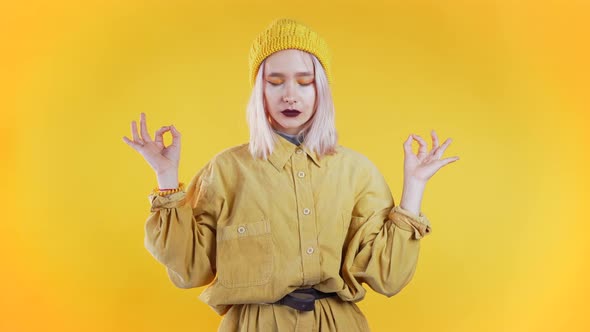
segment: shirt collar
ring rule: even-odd
[[[273,134],[276,138],[275,143],[272,154],[268,158],[269,160],[277,170],[281,171],[284,167],[287,161],[296,150],[300,148],[309,156],[318,167],[321,167],[321,163],[316,153],[312,151],[303,143],[297,146],[288,140],[284,137],[273,131]]]

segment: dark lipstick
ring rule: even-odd
[[[297,110],[293,109],[285,109],[285,110],[281,112],[283,114],[288,117],[294,117],[298,116],[301,112]]]

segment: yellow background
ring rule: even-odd
[[[374,331],[590,331],[587,306],[590,289],[588,200],[589,196],[588,123],[590,6],[588,1],[322,1],[241,1],[81,1],[12,1],[0,5],[1,55],[2,163],[2,220],[0,224],[0,331],[216,331],[220,317],[196,298],[203,288],[187,290],[175,289],[162,268],[143,247],[143,226],[149,212],[148,192],[157,184],[155,174],[141,156],[121,140],[123,136],[131,137],[130,122],[146,111],[150,132],[173,123],[183,135],[180,175],[185,182],[219,150],[248,141],[245,109],[249,93],[247,57],[251,40],[275,17],[290,16],[308,24],[325,38],[333,52],[333,89],[341,144],[364,153],[382,170],[398,203],[402,188],[403,142],[409,133],[419,134],[430,144],[429,129],[437,130],[441,143],[449,136],[454,140],[444,155],[462,158],[440,169],[428,183],[421,208],[433,223],[433,234],[424,239],[418,268],[411,284],[390,299],[372,291],[360,305]]]

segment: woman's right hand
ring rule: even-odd
[[[139,136],[135,120],[131,122],[131,128],[133,141],[124,136],[123,139],[126,143],[140,153],[157,174],[162,174],[167,172],[178,171],[179,165],[181,142],[181,135],[173,125],[162,127],[155,132],[155,140],[152,140],[148,132],[146,122],[145,113],[141,112],[140,119],[141,137]],[[169,130],[173,137],[172,143],[167,147],[164,146],[163,139],[163,134]]]

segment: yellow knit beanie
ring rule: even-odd
[[[316,56],[321,63],[323,67],[329,82],[331,85],[331,76],[330,69],[331,55],[326,42],[314,31],[307,26],[293,19],[287,18],[281,18],[273,20],[270,25],[256,37],[250,49],[249,60],[249,65],[250,83],[253,88],[257,72],[262,61],[271,54],[278,51],[286,49],[299,49],[311,53]]]

